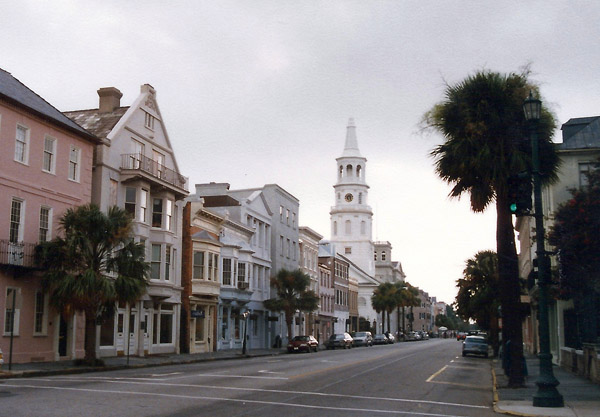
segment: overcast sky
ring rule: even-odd
[[[435,176],[429,151],[442,141],[440,135],[419,133],[419,122],[424,113],[443,98],[445,82],[453,83],[482,68],[501,72],[517,71],[530,63],[534,80],[541,84],[544,103],[555,112],[559,125],[574,117],[599,115],[600,87],[599,64],[600,3],[588,1],[513,1],[491,2],[465,1],[281,1],[224,1],[22,0],[3,5],[0,14],[0,65],[60,110],[98,108],[97,88],[113,86],[123,91],[122,105],[129,105],[138,96],[140,85],[150,83],[157,91],[157,99],[182,174],[189,177],[190,185],[213,181],[230,183],[233,189],[278,183],[300,200],[300,223],[330,238],[329,211],[334,202],[335,158],[342,154],[348,118],[355,117],[360,152],[368,159],[366,172],[375,222],[374,239],[391,241],[394,259],[401,262],[409,282],[447,302],[455,300],[455,280],[461,277],[465,261],[479,250],[495,249],[495,208],[483,214],[469,213],[468,199],[448,200],[448,187]],[[559,130],[554,141],[562,141]]]

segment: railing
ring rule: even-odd
[[[15,243],[7,240],[0,240],[0,265],[10,265],[26,267],[35,267],[35,250],[36,244],[20,242]]]
[[[165,166],[150,158],[140,154],[122,154],[121,169],[134,170],[140,170],[150,175],[182,189],[186,189],[186,185],[187,179],[175,171],[165,167]]]

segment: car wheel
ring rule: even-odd
[[[317,346],[315,346],[314,351],[317,352],[319,351],[319,347]]]

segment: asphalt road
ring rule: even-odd
[[[459,343],[452,339],[434,339],[423,341],[304,354],[288,354],[239,360],[205,362],[196,364],[39,378],[12,379],[0,384],[0,416],[85,416],[199,416],[226,417],[249,416],[253,417],[346,416],[492,416],[492,385],[489,359],[470,357],[462,358]]]

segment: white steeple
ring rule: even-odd
[[[359,151],[357,138],[356,133],[356,127],[353,118],[350,118],[348,122],[347,129],[345,145],[342,157],[361,157],[360,151]]]

